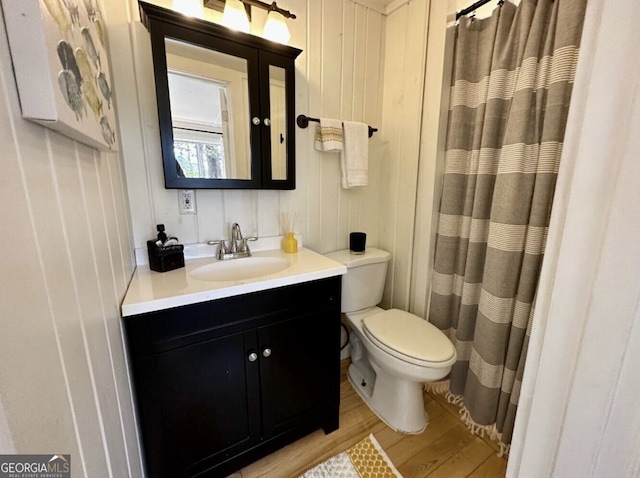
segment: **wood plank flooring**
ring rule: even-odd
[[[348,382],[346,372],[349,363],[348,359],[342,362],[341,387],[340,428],[327,436],[319,430],[264,458],[234,473],[228,478],[294,478],[313,466],[350,447],[372,432],[404,478],[500,478],[505,476],[507,460],[497,456],[497,445],[488,440],[472,435],[460,420],[457,408],[439,396],[425,395],[425,405],[430,421],[426,431],[419,435],[404,435],[391,430],[366,406]]]

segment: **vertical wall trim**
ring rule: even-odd
[[[446,28],[449,12],[455,13],[455,0],[446,2],[430,2],[429,11],[425,77],[422,108],[422,122],[420,134],[420,152],[414,235],[410,304],[410,311],[422,317],[427,316],[436,237],[444,160],[448,111],[449,86],[453,59],[453,29]]]
[[[344,83],[343,69],[345,54],[345,48],[344,33],[341,37],[340,54],[340,76]],[[339,218],[342,206],[342,197],[343,195],[339,189],[337,196],[336,207],[336,214]],[[341,18],[342,32],[345,32],[346,11],[346,2],[342,1],[342,11]],[[340,90],[340,97],[339,108],[342,113],[344,106],[344,99],[345,89],[343,86]],[[335,244],[340,244],[340,238],[341,232],[340,223],[339,220],[335,232]]]
[[[129,39],[130,49],[134,67],[132,68],[136,90],[136,98],[138,106],[137,110],[140,128],[141,146],[145,157],[148,158],[151,154],[145,137],[144,124],[145,126],[144,115],[144,106],[140,95],[137,90],[138,86],[141,85],[141,81],[138,70],[135,66],[143,60],[138,55],[136,45],[142,42],[136,42],[136,22],[140,21],[139,14],[137,8],[138,4],[137,0],[127,0],[127,6],[126,11],[129,28]],[[154,205],[154,200],[151,176],[149,168],[149,163],[145,160],[144,165],[145,177],[148,201],[150,205]],[[152,207],[149,208],[150,218],[150,224],[153,225],[157,223],[155,209]],[[116,102],[117,100],[117,92],[116,94]],[[158,160],[161,158],[153,158]]]
[[[325,0],[321,0],[321,13],[319,29],[320,35],[320,43],[319,41],[320,50],[317,52],[321,59],[321,64],[324,64],[324,48],[323,48],[325,39],[324,35],[325,19]],[[323,179],[322,168],[319,169],[317,195],[317,203],[322,204]],[[320,103],[321,108],[318,117],[323,114],[322,107],[323,103],[324,81],[324,76],[321,69],[319,76],[320,83],[320,87],[319,91]],[[322,237],[322,214],[320,213],[317,218],[318,228],[318,237]],[[311,14],[307,16],[310,18]]]
[[[408,310],[412,310],[412,298],[414,290],[414,284],[415,278],[413,273],[414,267],[413,261],[416,256],[415,248],[418,241],[417,221],[415,217],[412,223],[411,246],[409,252],[407,289],[405,298]],[[425,88],[428,69],[428,63],[427,58],[429,47],[429,36],[431,28],[431,0],[427,0],[426,11],[426,24],[423,38],[424,50],[422,80],[420,83],[420,101],[424,106],[425,100]],[[419,124],[419,133],[417,154],[418,158],[416,169],[414,203],[414,215],[418,210],[418,203],[420,196],[420,178],[424,164],[421,169],[423,154],[423,142],[421,141],[425,122],[425,114],[424,107],[418,120]]]
[[[310,231],[310,200],[309,195],[305,195],[305,213],[304,218],[305,226],[304,231],[306,232]],[[308,13],[310,10],[310,2],[315,0],[306,0],[306,10],[307,14],[305,18],[305,22],[306,26],[305,30],[307,38],[307,50],[309,49],[308,33],[311,27],[310,16]],[[311,66],[310,63],[311,63],[309,51],[307,51],[304,57],[306,63],[305,68],[308,77]],[[304,109],[310,116],[310,97],[308,85],[304,85],[307,87],[306,104],[304,105]],[[305,182],[309,185],[310,167],[305,168],[305,173],[307,177]],[[310,152],[306,151],[305,158],[307,161],[310,156]],[[296,161],[298,161],[297,154],[300,150],[297,146],[296,157]],[[311,141],[308,149],[312,148],[313,141]],[[282,208],[280,208],[278,212],[283,213]],[[297,167],[295,171],[300,171]],[[310,239],[304,238],[308,241]]]

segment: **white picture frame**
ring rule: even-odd
[[[106,23],[98,0],[2,0],[3,9],[23,118],[36,122],[90,146],[104,150],[117,150],[116,124],[113,101],[113,93],[106,34]]]

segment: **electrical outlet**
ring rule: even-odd
[[[179,211],[181,215],[188,214],[196,214],[195,190],[178,190],[179,206]]]

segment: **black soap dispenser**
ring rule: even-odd
[[[165,272],[184,267],[184,246],[177,243],[177,238],[173,238],[169,241],[163,224],[157,224],[157,239],[147,241],[148,252],[150,269],[159,272]]]
[[[164,244],[167,240],[167,235],[165,232],[165,228],[164,224],[158,224],[156,227],[158,232],[157,237],[156,245],[160,247],[164,245]]]

